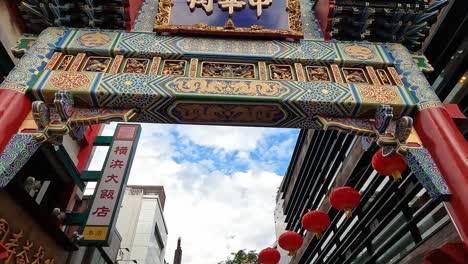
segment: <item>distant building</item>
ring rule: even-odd
[[[180,237],[178,238],[177,247],[175,251],[174,258],[174,262],[172,263],[177,264],[181,264],[182,256],[181,242],[181,238]]]
[[[121,207],[119,217],[117,221],[117,228],[122,237],[121,250],[120,255],[117,259],[126,260],[135,260],[140,264],[164,264],[165,251],[168,233],[163,214],[165,199],[165,194],[163,186],[127,186]]]

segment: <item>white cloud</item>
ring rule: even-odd
[[[194,143],[202,146],[213,147],[218,150],[229,151],[251,151],[257,148],[259,142],[267,136],[281,133],[285,133],[289,130],[284,129],[272,128],[240,127],[214,126],[198,126],[182,125],[177,127],[177,132],[184,137],[186,137]]]
[[[267,137],[288,132],[287,130],[256,128],[191,126],[143,125],[143,130],[130,176],[129,184],[154,185],[163,185],[166,192],[165,218],[169,232],[166,250],[166,260],[172,264],[177,238],[182,236],[183,264],[210,264],[224,260],[234,251],[241,249],[254,249],[258,251],[274,242],[274,211],[276,192],[282,178],[274,172],[274,168],[251,159],[251,151],[266,151],[265,155],[276,156],[289,160],[285,145],[295,143],[288,136],[276,145],[270,146],[265,143]],[[212,156],[224,152],[237,151],[234,162],[240,159],[249,161],[245,171],[235,171],[228,176],[215,166]],[[189,148],[189,153],[197,154],[197,147],[192,143],[212,148],[210,153],[199,153],[200,161],[192,162],[180,156],[180,148]],[[111,135],[114,127],[107,127],[104,134]]]

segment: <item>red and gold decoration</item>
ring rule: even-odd
[[[329,201],[332,207],[339,210],[344,211],[348,217],[352,217],[352,210],[358,206],[360,202],[361,197],[359,192],[351,187],[345,186],[343,187],[335,188],[331,193],[329,197]]]
[[[259,260],[261,264],[277,264],[280,260],[281,256],[278,250],[277,249],[268,247],[259,252],[258,259]]]
[[[320,210],[314,210],[305,214],[302,218],[302,225],[306,230],[315,234],[318,239],[322,238],[321,237],[322,232],[325,231],[330,224],[330,219],[328,215],[324,212]]]
[[[281,248],[289,252],[289,256],[294,256],[299,248],[302,246],[303,240],[302,236],[299,234],[295,232],[291,231],[287,231],[281,235],[278,239],[278,243]]]
[[[374,155],[372,159],[372,165],[373,169],[377,171],[380,174],[386,176],[392,176],[395,182],[401,181],[401,173],[408,167],[406,163],[402,157],[398,154],[394,154],[388,157],[383,156],[381,148]]]

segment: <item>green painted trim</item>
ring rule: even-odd
[[[81,174],[81,179],[84,181],[89,182],[87,181],[95,182],[99,181],[101,179],[102,175],[102,171],[93,171],[83,170]]]
[[[85,223],[86,219],[87,213],[79,213],[73,212],[75,213],[67,213],[64,222],[65,225],[76,226],[81,226]]]
[[[113,136],[96,136],[93,143],[94,146],[110,146],[112,144],[113,140]]]
[[[84,191],[85,187],[84,183],[80,177],[79,173],[76,167],[71,160],[66,152],[66,151],[63,146],[60,146],[58,150],[56,152],[59,159],[61,161],[69,175],[70,175],[72,179],[81,191]]]

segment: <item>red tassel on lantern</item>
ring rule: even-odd
[[[352,187],[345,186],[343,187],[335,188],[331,193],[329,197],[329,201],[333,208],[344,211],[348,217],[352,217],[352,210],[358,206],[360,201],[360,193]]]
[[[294,256],[299,248],[302,246],[303,240],[302,236],[299,234],[295,232],[289,231],[287,231],[281,235],[278,239],[278,243],[281,248],[289,252],[288,256]]]
[[[259,260],[261,264],[277,264],[280,260],[281,256],[278,250],[277,249],[268,247],[259,252],[258,259]]]
[[[316,237],[320,240],[321,235],[324,230],[326,230],[330,223],[330,219],[328,215],[324,212],[320,210],[315,210],[307,213],[302,217],[302,225],[307,231],[315,233]]]
[[[372,165],[373,169],[377,171],[379,174],[387,176],[392,176],[395,182],[401,181],[401,173],[408,167],[406,163],[403,159],[399,154],[395,154],[389,157],[385,157],[382,155],[382,151],[380,148],[374,155],[372,159]]]

